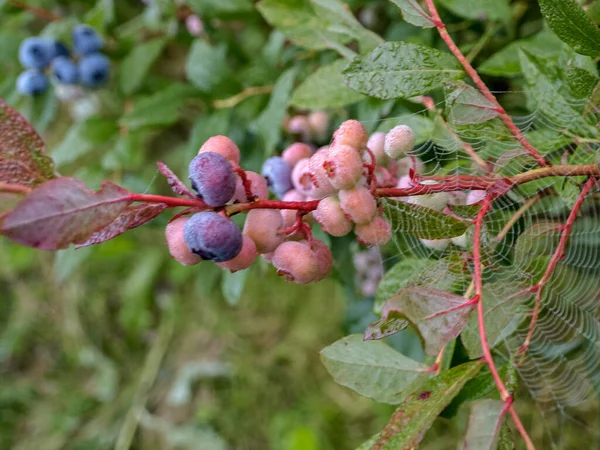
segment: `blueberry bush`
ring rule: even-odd
[[[1,448],[404,449],[578,448],[600,442],[596,425],[600,384],[600,226],[599,203],[600,3],[574,0],[392,0],[388,1],[284,0],[9,1],[0,2],[0,236],[0,286],[4,295],[0,310],[0,444]]]

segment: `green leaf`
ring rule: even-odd
[[[193,87],[183,84],[171,84],[166,88],[154,94],[135,103],[133,109],[122,117],[120,121],[121,125],[134,129],[146,126],[166,126],[175,123],[179,118],[181,109],[191,97],[197,96],[198,92]]]
[[[555,57],[560,54],[561,50],[564,45],[552,31],[542,30],[533,37],[515,41],[512,42],[486,60],[478,67],[478,71],[484,74],[503,77],[515,77],[521,75],[521,67],[519,57],[519,49],[523,48],[537,55],[548,58]]]
[[[186,2],[195,13],[201,16],[216,16],[230,14],[248,13],[252,11],[253,7],[251,0],[186,0]]]
[[[361,54],[372,50],[384,41],[383,39],[375,33],[367,29],[356,19],[347,5],[339,0],[310,0],[316,15],[326,20],[340,28],[346,30],[348,34],[353,36],[358,43]]]
[[[366,97],[345,85],[341,72],[348,62],[342,59],[338,59],[333,63],[319,68],[305,79],[295,90],[292,96],[291,102],[293,106],[300,108],[312,109],[342,107],[360,101]]]
[[[8,183],[32,187],[45,182],[57,176],[52,159],[45,154],[45,144],[29,122],[0,98],[0,181]]]
[[[525,77],[527,89],[526,90],[531,109],[538,109],[548,118],[553,121],[555,126],[567,129],[580,136],[595,136],[597,132],[595,128],[585,122],[580,112],[575,109],[560,91],[564,84],[560,75],[558,65],[548,60],[544,60],[524,49],[520,49],[520,57],[522,70]]]
[[[431,20],[427,19],[428,14],[421,7],[416,0],[389,0],[393,3],[399,8],[403,17],[405,21],[413,25],[425,28],[430,28],[435,27]]]
[[[357,450],[365,450],[375,448],[382,450],[389,450],[410,449],[416,447],[421,441],[426,432],[440,413],[460,391],[467,381],[473,378],[483,366],[483,362],[469,362],[450,369],[431,379],[420,388],[418,392],[406,399],[394,413],[388,423],[381,432],[359,447]]]
[[[429,355],[435,356],[444,348],[446,344],[457,337],[465,326],[470,315],[476,305],[461,296],[437,289],[424,286],[414,286],[403,289],[396,295],[390,298],[384,305],[383,310],[387,312],[393,311],[401,314],[416,327],[424,343],[425,352]]]
[[[573,66],[569,66],[567,70],[567,80],[571,88],[573,95],[577,98],[588,98],[591,94],[594,88],[600,80],[597,75],[583,68]]]
[[[249,270],[242,270],[232,273],[229,271],[225,271],[221,279],[221,290],[224,297],[228,304],[232,306],[238,305],[243,292]]]
[[[281,124],[285,116],[297,71],[294,67],[284,72],[277,81],[268,104],[261,114],[251,125],[252,130],[258,133],[262,139],[264,154],[270,156],[279,140],[281,129]]]
[[[166,42],[165,38],[159,38],[135,46],[133,50],[124,58],[120,71],[119,82],[121,90],[125,95],[129,95],[136,91],[143,83],[153,63],[161,54]]]
[[[73,162],[97,148],[103,145],[105,145],[118,135],[118,127],[114,120],[105,118],[93,117],[85,121],[77,123],[71,127],[63,141],[53,150],[52,156],[58,168]]]
[[[512,16],[510,6],[508,0],[439,0],[439,3],[457,15],[468,19],[500,21],[509,22]]]
[[[385,201],[385,215],[391,220],[393,228],[396,234],[402,234],[407,233],[419,238],[430,239],[441,239],[461,236],[471,224],[446,214],[421,206],[403,202]]]
[[[363,335],[364,341],[383,339],[407,328],[409,324],[404,315],[392,309],[384,309],[381,318],[368,326]]]
[[[345,81],[351,88],[368,95],[383,99],[411,97],[424,94],[441,87],[444,80],[456,80],[465,76],[459,65],[453,56],[423,45],[403,42],[387,42],[380,45],[370,53],[356,57],[343,72]]]
[[[466,436],[463,445],[463,449],[468,450],[496,450],[503,417],[504,402],[497,400],[488,400],[477,401],[472,404],[471,412]]]
[[[514,332],[526,315],[518,311],[522,303],[532,299],[534,294],[525,290],[530,286],[513,279],[512,283],[493,283],[483,285],[482,299],[484,306],[484,319],[487,339],[491,350]],[[470,359],[480,358],[483,354],[478,325],[477,315],[471,315],[461,337]]]
[[[499,116],[499,112],[495,103],[488,99],[478,90],[461,81],[453,83],[449,82],[446,86],[446,105],[448,122],[454,125],[469,125],[482,123],[493,119]]]
[[[411,393],[418,389],[431,375],[426,366],[399,353],[381,341],[363,341],[362,335],[350,335],[321,350],[321,358],[325,366],[336,382],[353,390],[362,395],[383,403],[396,404],[401,402]]]
[[[416,140],[415,145],[422,144],[431,138],[433,132],[434,124],[432,120],[422,115],[416,114],[403,114],[391,118],[387,118],[381,122],[375,131],[386,133],[396,126],[399,125],[407,125],[414,130]]]
[[[228,80],[232,80],[232,72],[228,66],[226,60],[227,47],[224,43],[213,47],[204,40],[196,39],[192,45],[186,64],[186,75],[190,82],[199,89],[204,92],[213,92],[217,88],[222,88]]]
[[[540,8],[543,15],[551,29],[555,32],[558,37],[570,46],[578,53],[591,56],[600,56],[600,31],[592,21],[586,14],[582,7],[574,0],[539,0]]]

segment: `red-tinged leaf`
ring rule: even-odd
[[[364,333],[363,338],[365,340],[378,340],[392,335],[406,328],[409,323],[401,313],[389,308],[392,303],[385,302],[381,318],[368,326]],[[389,309],[386,310],[386,305]]]
[[[447,343],[458,336],[466,325],[471,311],[475,308],[475,303],[461,296],[437,289],[423,286],[406,287],[388,300],[384,306],[384,310],[398,312],[415,326],[423,339],[426,353],[433,356],[437,355]]]
[[[139,204],[141,205],[129,206],[110,224],[104,228],[94,233],[84,242],[75,246],[79,248],[104,242],[120,235],[129,230],[140,226],[160,215],[168,206],[164,204]]]
[[[32,187],[57,177],[52,159],[45,154],[45,145],[43,141],[28,121],[16,111],[6,104],[4,100],[0,99],[0,181]]]
[[[193,194],[181,180],[169,169],[167,165],[159,161],[157,164],[158,168],[162,175],[166,177],[169,185],[175,194],[188,197],[188,198],[197,199],[197,196]]]
[[[0,226],[0,233],[19,244],[45,250],[55,250],[67,248],[70,244],[84,242],[94,233],[104,228],[114,221],[131,202],[131,193],[122,187],[109,182],[104,182],[101,189],[96,192],[89,190],[82,181],[68,177],[60,177],[38,186],[18,204],[16,208],[4,217]]]

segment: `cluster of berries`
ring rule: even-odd
[[[19,49],[19,60],[26,69],[17,79],[17,90],[23,95],[39,95],[46,91],[50,84],[47,72],[51,73],[56,82],[63,85],[75,85],[79,84],[85,87],[94,88],[102,85],[109,79],[110,65],[109,59],[103,54],[99,52],[103,46],[102,37],[91,27],[82,24],[74,27],[72,33],[73,55],[64,43],[56,39],[49,39],[38,37],[27,38],[22,43]]]
[[[329,127],[329,117],[327,113],[323,111],[317,111],[306,114],[297,114],[291,117],[287,116],[284,118],[283,127],[291,134],[300,137],[303,142],[318,142],[322,141],[326,138]]]

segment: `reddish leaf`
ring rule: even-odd
[[[141,204],[134,206],[129,206],[110,224],[106,227],[92,234],[88,240],[76,246],[78,248],[96,244],[104,242],[120,235],[129,230],[140,226],[156,217],[166,209],[168,205],[162,204]]]
[[[365,340],[378,340],[392,335],[404,329],[408,326],[408,322],[401,313],[389,308],[386,310],[386,305],[390,305],[387,301],[383,308],[381,318],[368,326],[364,333],[363,338]]]
[[[444,291],[424,286],[414,286],[405,288],[388,300],[384,306],[384,310],[395,311],[403,316],[417,328],[425,344],[425,352],[430,355],[437,355],[447,343],[458,336],[466,325],[469,316],[476,304],[472,301],[468,300],[461,296]]]
[[[60,177],[40,185],[22,200],[15,209],[4,217],[0,226],[0,233],[20,244],[46,250],[66,249],[70,244],[84,242],[95,232],[104,228],[115,220],[123,210],[131,203],[129,191],[110,182],[104,182],[100,191],[94,192],[88,189],[82,181],[68,177]]]
[[[0,181],[33,187],[54,178],[57,176],[52,159],[46,156],[44,142],[27,120],[16,111],[7,105],[5,101],[0,98]]]
[[[169,185],[175,194],[188,197],[188,198],[197,199],[198,197],[191,192],[187,187],[164,163],[159,161],[157,163],[159,171],[166,177]]]

